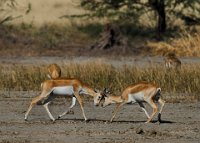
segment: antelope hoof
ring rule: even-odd
[[[55,119],[51,119],[52,123],[53,122],[57,121]]]
[[[27,121],[27,117],[25,115],[24,120],[25,121]]]
[[[61,117],[60,114],[57,118],[58,119],[62,118]]]
[[[148,120],[144,123],[146,124],[150,122],[150,120]]]
[[[85,119],[84,122],[87,123],[91,120],[88,119]]]
[[[67,114],[72,114],[73,116],[74,112],[73,110],[69,110]]]
[[[105,124],[109,124],[111,122],[109,121],[105,121]]]
[[[113,119],[111,119],[110,122],[111,124],[113,121]]]

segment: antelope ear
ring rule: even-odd
[[[110,89],[106,88],[104,88],[104,90],[100,93],[104,96],[102,97],[108,97],[109,95],[110,93],[111,95]]]
[[[96,93],[98,93],[100,91],[95,88],[94,91]]]
[[[109,88],[104,88],[104,91],[103,89],[104,94],[111,94],[111,92]]]

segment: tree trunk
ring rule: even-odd
[[[157,31],[160,36],[162,34],[165,33],[166,29],[166,18],[165,7],[164,0],[149,0],[150,5],[151,5],[156,12],[158,16],[157,25]]]
[[[159,34],[163,34],[166,30],[166,18],[165,9],[164,0],[160,0],[159,2],[157,11],[158,15],[158,32]]]
[[[99,38],[91,47],[91,49],[108,49],[118,46],[123,47],[127,45],[126,41],[121,33],[120,28],[116,25],[111,24],[110,26],[110,24],[106,24],[104,30],[101,34],[100,40]]]

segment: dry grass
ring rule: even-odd
[[[68,27],[59,25],[45,25],[39,28],[37,28],[32,25],[24,24],[22,24],[18,26],[6,25],[0,26],[0,56],[4,57],[11,56],[59,56],[74,55],[78,55],[82,52],[78,52],[83,49],[88,50],[84,47],[86,47],[91,39],[89,39],[87,35],[84,33],[79,31],[77,27]]]
[[[199,46],[200,40],[200,34],[198,33],[194,33],[196,34],[192,35],[186,32],[184,32],[181,36],[181,38],[173,39],[168,42],[150,42],[146,45],[151,48],[153,54],[156,55],[165,55],[169,52],[175,52],[177,55],[182,56],[199,57],[200,57],[200,44]]]
[[[92,25],[82,26],[75,25],[71,27],[60,25],[45,25],[39,28],[26,24],[22,24],[18,26],[4,26],[6,25],[0,27],[0,47],[0,56],[63,56],[67,55],[72,56],[82,55],[84,54],[88,56],[111,55],[126,55],[126,56],[139,53],[145,55],[145,54],[156,55],[165,55],[170,52],[175,52],[179,56],[200,57],[200,45],[199,47],[200,39],[200,30],[196,29],[197,33],[191,34],[188,32],[181,32],[181,36],[171,39],[160,42],[155,42],[155,40],[150,37],[154,34],[150,33],[145,36],[146,32],[141,35],[140,31],[134,31],[136,32],[130,30],[128,35],[126,35],[130,42],[130,53],[129,51],[124,54],[121,51],[121,49],[113,48],[109,50],[103,50],[95,52],[89,48],[97,39],[102,29],[102,25],[97,23]],[[138,35],[134,37],[128,37],[131,35]],[[125,30],[128,27],[124,26]],[[166,37],[167,40],[170,37]]]
[[[89,62],[84,64],[70,63],[72,64],[61,65],[62,70],[64,76],[72,78],[77,78],[81,80],[95,88],[102,89],[106,87],[112,88],[113,94],[120,94],[121,92],[126,86],[142,81],[152,82],[158,84],[162,88],[162,92],[167,94],[166,98],[170,101],[171,100],[176,101],[188,99],[199,99],[198,94],[200,91],[200,85],[199,87],[200,79],[200,65],[184,65],[179,72],[171,71],[167,71],[163,67],[159,66],[144,68],[125,66],[117,68],[111,65],[107,65],[99,62]],[[47,79],[45,66],[38,67],[34,66],[24,66],[20,65],[10,66],[0,65],[1,70],[0,73],[0,90],[35,90],[39,91],[41,82]]]

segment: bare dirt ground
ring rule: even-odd
[[[89,101],[85,102],[85,108],[86,116],[91,120],[87,123],[84,123],[78,102],[74,108],[74,114],[68,114],[61,119],[55,121],[55,123],[49,120],[48,116],[43,106],[38,106],[34,107],[30,114],[28,121],[24,121],[24,114],[29,105],[31,98],[38,94],[38,92],[5,92],[0,92],[0,142],[6,143],[25,142],[43,142],[41,143],[50,142],[52,143],[57,142],[74,142],[97,143],[104,142],[139,142],[137,143],[146,142],[173,142],[178,143],[199,142],[200,138],[200,102],[188,103],[166,103],[162,116],[163,123],[159,125],[156,121],[157,117],[154,118],[153,123],[145,124],[146,116],[137,104],[129,105],[125,105],[117,115],[115,120],[112,124],[106,121],[110,119],[114,104],[106,108],[97,107],[93,106],[93,102]],[[50,109],[55,118],[66,109],[70,104],[70,100],[66,100],[65,98],[59,98],[50,104]],[[147,104],[148,113],[152,111]]]
[[[150,143],[159,142],[166,143],[171,142],[178,143],[199,142],[200,138],[200,102],[186,103],[166,103],[162,116],[163,123],[159,125],[157,122],[157,117],[153,118],[153,123],[145,124],[146,116],[137,104],[129,105],[125,105],[117,115],[113,123],[106,122],[111,118],[112,112],[114,108],[114,104],[106,108],[97,107],[93,106],[93,101],[85,101],[85,108],[86,116],[91,120],[85,124],[78,102],[74,108],[74,114],[69,114],[58,120],[53,123],[49,118],[45,110],[42,106],[38,106],[34,107],[29,116],[28,121],[24,121],[24,115],[29,105],[32,98],[40,93],[37,91],[0,91],[0,143],[14,143],[18,142],[43,143],[66,142],[71,143],[82,142],[89,143],[122,142],[127,143],[132,142],[143,143],[147,142]],[[147,57],[138,59],[137,57],[126,59],[109,59],[78,57],[80,58],[56,57],[52,58],[46,57],[36,58],[17,58],[9,59],[1,58],[0,62],[3,63],[12,65],[17,64],[22,64],[24,65],[29,64],[42,65],[54,62],[58,64],[72,62],[84,62],[100,60],[100,61],[111,64],[115,66],[121,66],[125,64],[137,64],[143,63],[145,66],[152,62],[155,63],[162,64],[160,57],[153,57],[155,58]],[[60,97],[50,104],[50,109],[55,118],[69,107],[71,101]],[[186,58],[181,60],[185,63],[198,63],[200,59],[188,59]],[[151,110],[147,104],[147,111],[151,114]]]

